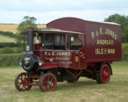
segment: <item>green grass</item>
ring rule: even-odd
[[[5,42],[8,43],[6,42],[11,42],[16,43],[16,39],[15,38],[7,37],[9,36],[0,35],[0,43],[3,42],[1,43]]]
[[[54,92],[41,92],[39,88],[37,87],[33,87],[30,91],[26,92],[19,92],[15,89],[14,84],[14,80],[16,76],[17,75],[24,70],[20,69],[22,68],[14,67],[15,68],[10,67],[6,67],[0,68],[0,102],[128,102],[128,63],[126,62],[117,62],[119,63],[114,63],[112,64],[113,70],[113,75],[109,84],[100,85],[96,84],[96,82],[95,81],[84,78],[81,78],[78,83],[72,84],[67,84],[66,82],[60,83],[59,84],[56,91]]]

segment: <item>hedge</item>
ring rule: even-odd
[[[17,38],[17,34],[12,32],[0,31],[0,35],[8,36],[9,37],[13,38]]]
[[[128,54],[124,55],[123,56],[123,60],[128,61]]]
[[[127,60],[128,62],[128,43],[124,43],[123,46],[123,60]]]
[[[7,43],[6,42],[4,43],[1,42],[0,44],[0,48],[11,47],[18,47],[18,44],[16,43],[9,43],[11,42]]]
[[[19,62],[22,56],[21,52],[20,54],[0,54],[0,66],[15,66],[19,65]]]
[[[7,54],[14,53],[12,54],[16,53],[20,53],[23,52],[23,48],[17,47],[6,47],[4,48],[0,48],[0,54]]]

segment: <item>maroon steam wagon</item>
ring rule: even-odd
[[[30,90],[33,85],[39,85],[40,89],[43,91],[50,91],[55,90],[57,86],[57,82],[61,82],[66,81],[70,83],[76,82],[82,75],[82,77],[86,77],[97,81],[97,83],[108,83],[110,80],[110,76],[112,75],[112,71],[111,64],[113,61],[117,61],[121,59],[121,52],[122,54],[121,45],[121,32],[120,25],[115,23],[110,23],[104,22],[102,23],[98,22],[86,21],[81,19],[66,17],[68,18],[63,18],[55,20],[47,24],[47,28],[40,30],[28,30],[25,35],[26,41],[26,50],[24,55],[21,61],[21,64],[22,68],[27,72],[23,72],[18,75],[15,81],[15,85],[18,90],[21,91]]]

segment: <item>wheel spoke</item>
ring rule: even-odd
[[[18,90],[21,91],[29,90],[32,86],[30,83],[31,83],[30,79],[27,74],[28,73],[22,73],[18,75],[15,81],[15,85]]]
[[[42,91],[50,91],[55,89],[56,87],[57,82],[56,79],[55,75],[51,73],[46,73],[45,75],[41,76],[40,81],[40,87]]]

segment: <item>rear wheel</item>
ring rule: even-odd
[[[111,73],[111,69],[109,65],[107,64],[102,64],[100,67],[100,68],[96,74],[96,79],[97,83],[104,84],[104,83],[108,83],[110,80]]]
[[[26,73],[24,72],[20,74],[16,77],[15,82],[15,86],[17,90],[22,91],[26,91],[30,90],[32,86],[32,81],[30,77],[29,79],[29,75]]]
[[[43,75],[40,76],[39,82],[39,86],[42,91],[54,91],[56,89],[57,85],[57,81],[56,76],[52,73],[48,72],[50,73],[47,73]]]

